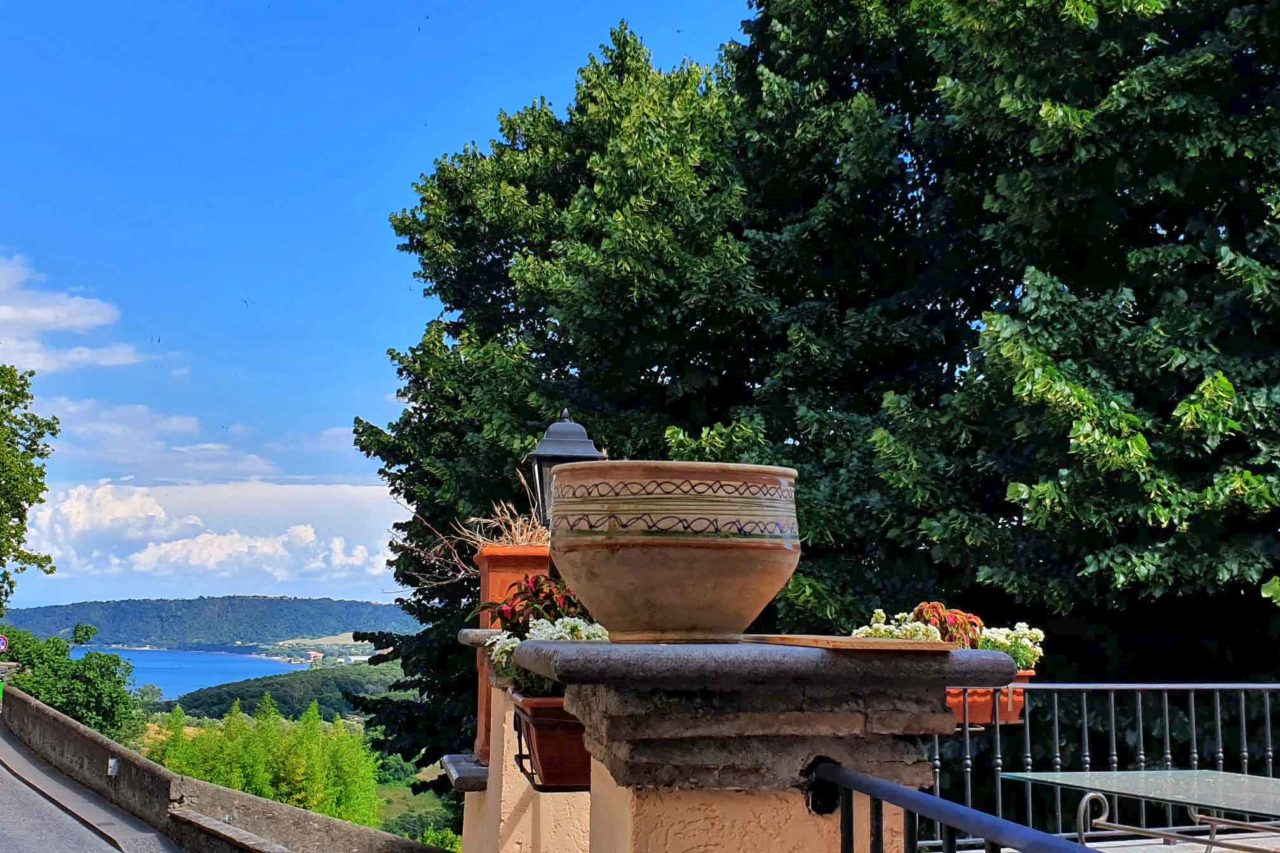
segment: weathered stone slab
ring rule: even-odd
[[[465,646],[472,647],[480,647],[484,645],[486,641],[500,633],[498,629],[476,628],[467,628],[459,631],[457,638],[459,643]]]
[[[455,754],[444,756],[440,761],[453,790],[464,792],[475,792],[487,790],[489,769],[478,761],[476,756],[471,754]]]
[[[844,652],[827,649],[757,644],[634,644],[527,641],[518,646],[513,659],[517,665],[567,685],[586,684],[693,690],[769,687],[821,686],[881,690],[891,687],[965,686],[980,687],[1008,685],[1017,672],[1010,657],[999,652],[957,651],[946,654]]]

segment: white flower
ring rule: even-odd
[[[889,624],[884,610],[878,609],[873,612],[870,624],[854,630],[851,636],[861,638],[890,639],[898,639],[936,642],[941,640],[940,632],[936,627],[913,621],[909,613],[898,613]]]
[[[575,617],[563,617],[553,622],[543,619],[537,619],[530,622],[527,639],[560,641],[577,640],[608,640],[608,633],[600,624]],[[523,640],[507,631],[503,631],[485,641],[491,660],[497,669],[502,670],[510,665],[512,655]]]
[[[509,662],[511,657],[521,640],[507,631],[504,631],[486,640],[485,645],[489,647],[490,660],[499,668],[505,667]]]
[[[1043,656],[1042,644],[1045,638],[1043,630],[1030,627],[1025,621],[1015,624],[1014,629],[1002,628],[984,628],[979,639],[978,648],[988,650],[1004,652],[1012,657],[1020,670],[1032,670]]]

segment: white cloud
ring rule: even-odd
[[[110,582],[110,597],[156,597],[163,588],[170,594],[279,594],[382,598],[391,591],[385,549],[391,524],[405,514],[381,486],[334,484],[286,484],[245,481],[214,484],[137,486],[108,482],[59,489],[32,513],[27,544],[54,557],[60,580],[79,579],[73,584],[60,583],[57,595],[80,601],[94,584]],[[44,582],[42,577],[28,576],[20,586],[21,594]]]
[[[229,573],[241,568],[256,568],[266,572],[278,580],[286,580],[291,576],[290,565],[299,554],[312,548],[316,542],[316,532],[310,525],[301,524],[291,526],[278,536],[246,536],[235,531],[220,533],[205,532],[192,537],[161,543],[150,543],[144,549],[129,556],[128,561],[137,571],[160,574],[171,574],[183,568],[219,570]]]
[[[199,516],[172,517],[146,488],[100,484],[94,487],[79,485],[59,493],[53,501],[37,507],[32,516],[32,525],[46,541],[80,538],[88,534],[115,533],[127,539],[149,539],[166,538],[204,528]]]
[[[260,455],[225,443],[194,440],[199,438],[203,428],[199,420],[193,416],[165,414],[137,404],[112,404],[94,400],[74,400],[57,396],[42,403],[42,411],[60,417],[62,433],[55,443],[56,459],[88,462],[114,476],[132,475],[148,481],[191,481],[268,476],[276,472],[276,465]]]
[[[59,346],[45,339],[50,335],[82,334],[114,324],[119,318],[119,310],[110,303],[97,299],[73,295],[71,291],[41,290],[30,286],[44,279],[21,254],[6,257],[0,256],[0,358],[21,368],[47,372],[67,371],[85,367],[105,367],[135,364],[144,360],[144,356],[129,344]]]

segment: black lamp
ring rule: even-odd
[[[532,461],[535,488],[539,502],[539,513],[544,524],[550,524],[551,482],[551,471],[555,466],[570,462],[605,460],[607,455],[596,448],[583,426],[571,420],[567,408],[562,413],[561,420],[550,425],[541,441],[524,459]]]

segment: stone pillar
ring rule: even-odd
[[[514,762],[517,744],[514,728],[514,707],[505,689],[493,686],[490,693],[491,730],[489,775],[485,791],[465,794],[464,812],[464,853],[588,853],[589,823],[589,793],[544,793],[535,792]]]
[[[915,788],[931,782],[931,765],[914,736],[951,733],[956,721],[944,702],[946,685],[999,686],[1014,677],[1013,661],[999,653],[965,651],[939,654],[888,652],[842,652],[823,649],[765,645],[556,643],[529,641],[515,651],[516,664],[566,685],[566,707],[584,723],[586,744],[594,759],[590,799],[591,853],[784,853],[838,849],[837,818],[809,813],[803,792],[807,769],[818,759],[832,759],[849,768]],[[885,809],[886,848],[901,847],[901,812]],[[864,831],[857,847],[868,847]]]

